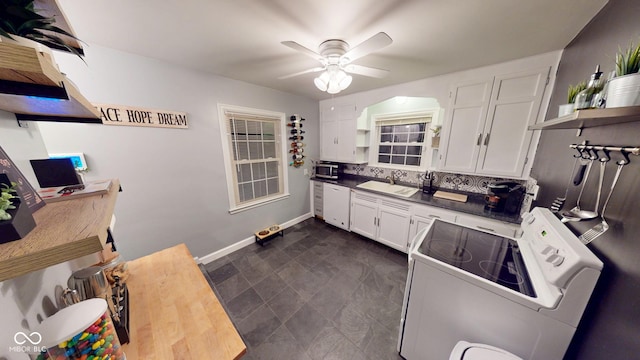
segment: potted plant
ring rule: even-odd
[[[431,145],[432,148],[438,148],[439,146],[440,138],[440,134],[442,127],[441,125],[436,125],[430,129],[434,132],[433,133]]]
[[[55,21],[53,17],[45,17],[37,13],[34,7],[34,0],[0,0],[0,11],[3,15],[0,19],[0,37],[3,37],[2,41],[12,40],[23,46],[29,46],[48,53],[50,48],[66,51],[74,54],[82,59],[82,54],[76,49],[66,44],[60,35],[63,35],[78,40],[74,35],[54,25]]]
[[[20,199],[15,188],[17,183],[11,182],[6,174],[0,174],[0,244],[20,239],[27,235],[36,225],[30,210],[25,204],[21,204]]]
[[[579,93],[587,87],[585,80],[575,85],[569,84],[567,95],[567,103],[559,106],[559,110],[558,115],[560,117],[573,113],[574,109],[574,105],[575,99],[578,93]]]
[[[640,73],[637,72],[640,70],[640,43],[636,46],[631,42],[629,46],[626,50],[620,49],[616,56],[616,77],[610,80],[608,84],[606,98],[606,108],[633,106],[640,105]]]

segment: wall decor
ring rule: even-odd
[[[184,129],[188,128],[187,114],[183,112],[179,112],[144,108],[120,105],[102,104],[94,104],[100,113],[102,123],[106,125],[128,126],[147,127],[154,127],[169,128]]]
[[[290,118],[290,122],[286,125],[291,128],[289,140],[291,140],[291,149],[288,151],[291,155],[292,160],[289,165],[297,168],[303,165],[305,156],[304,153],[304,144],[302,141],[304,138],[303,134],[306,132],[302,130],[304,118],[303,118],[297,114],[293,114]]]

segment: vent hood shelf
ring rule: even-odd
[[[635,106],[631,107],[611,108],[600,109],[578,110],[571,114],[557,118],[548,120],[542,123],[533,125],[528,127],[529,130],[573,129],[581,129],[600,126],[611,125],[623,123],[640,121],[640,106]]]
[[[26,120],[101,123],[99,112],[58,69],[49,55],[32,48],[5,42],[0,42],[0,109],[14,113],[18,120]]]

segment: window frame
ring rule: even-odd
[[[414,111],[377,114],[371,115],[370,132],[370,148],[368,165],[373,167],[397,169],[412,171],[425,171],[430,169],[432,161],[431,146],[431,139],[432,131],[429,129],[436,124],[439,118],[440,108],[431,108]],[[429,122],[425,122],[425,132],[421,152],[419,166],[388,163],[381,163],[378,161],[379,157],[380,146],[385,144],[380,142],[380,131],[381,127],[380,123],[402,120],[412,118],[430,118]]]
[[[226,104],[218,104],[218,113],[225,171],[229,204],[229,213],[233,214],[285,199],[290,196],[288,185],[288,172],[286,164],[287,144],[283,139],[286,133],[286,115],[280,112],[258,109]],[[236,162],[233,158],[233,143],[231,137],[231,129],[229,129],[229,121],[232,115],[247,118],[247,120],[254,118],[259,121],[274,121],[274,128],[278,131],[275,136],[276,148],[276,156],[274,159],[279,162],[278,170],[279,175],[282,179],[282,191],[274,195],[270,195],[241,203],[239,195]]]

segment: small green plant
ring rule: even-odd
[[[17,198],[16,194],[17,192],[15,189],[16,183],[12,182],[10,187],[6,184],[0,184],[3,186],[0,190],[0,221],[5,220],[10,220],[11,216],[6,210],[14,209],[16,208],[12,203],[12,199]]]
[[[635,73],[639,72],[640,68],[640,43],[638,46],[634,46],[631,42],[629,46],[626,50],[619,49],[619,51],[616,55],[616,76],[621,76]]]
[[[587,85],[585,81],[583,81],[574,86],[570,84],[568,89],[568,93],[567,102],[569,104],[575,103],[575,99],[578,93],[585,89],[586,89]]]
[[[436,125],[430,129],[433,131],[433,137],[439,137],[442,127],[441,125]]]
[[[0,13],[2,13],[0,20],[0,35],[8,38],[13,39],[12,35],[23,37],[35,41],[51,48],[62,50],[75,54],[82,59],[81,54],[74,48],[66,44],[58,35],[64,35],[74,39],[79,40],[72,34],[54,25],[56,19],[42,16],[38,14],[34,8],[34,0],[0,0]]]

